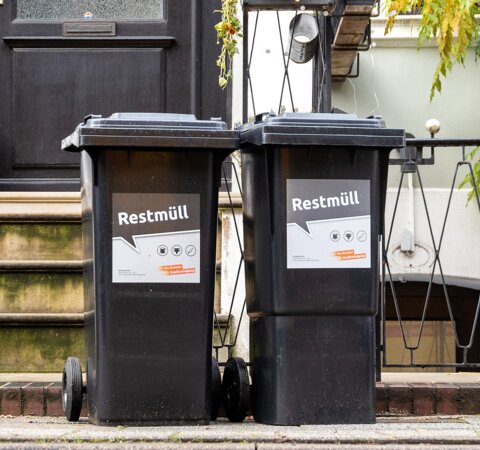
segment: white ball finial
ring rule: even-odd
[[[436,119],[428,119],[425,125],[426,130],[432,135],[433,135],[437,134],[440,130],[440,122]]]

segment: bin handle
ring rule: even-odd
[[[87,122],[91,119],[98,119],[102,118],[102,115],[90,114],[86,116],[83,119],[82,125],[86,125]]]
[[[255,124],[263,122],[268,118],[271,117],[276,117],[276,114],[271,112],[263,112],[256,115],[255,114],[255,118],[254,122]]]

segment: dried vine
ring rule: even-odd
[[[221,51],[217,59],[216,64],[220,68],[219,81],[219,85],[223,90],[232,78],[232,60],[235,54],[239,53],[238,48],[238,39],[243,37],[241,23],[237,16],[237,0],[222,0],[221,10],[215,10],[222,15],[222,20],[214,26],[217,33],[217,44],[221,44]]]

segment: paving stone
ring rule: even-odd
[[[436,410],[437,414],[442,415],[454,415],[458,414],[457,404],[460,392],[460,388],[458,385],[447,383],[439,383],[435,385],[436,406]]]
[[[458,410],[458,414],[476,414],[480,413],[480,383],[466,383],[460,385],[460,392],[459,399],[457,404]]]
[[[380,382],[377,382],[376,387],[376,414],[379,415],[383,415],[387,413],[388,411],[388,398],[387,394],[388,394],[385,384]]]
[[[51,383],[45,387],[45,407],[47,416],[58,417],[64,417],[64,413],[62,403],[62,383]],[[80,417],[87,417],[87,397],[85,394],[82,399],[82,407]]]
[[[423,384],[412,384],[413,402],[413,415],[418,416],[430,416],[435,414],[435,386],[432,384],[421,383]]]
[[[82,402],[82,407],[80,415],[80,417],[86,417],[88,416],[87,401],[87,395],[83,395]]]
[[[45,402],[46,414],[47,416],[58,417],[64,416],[61,397],[61,386],[57,383],[52,383],[47,385],[45,389]]]
[[[22,407],[21,388],[27,383],[7,383],[0,388],[1,402],[1,415],[7,415],[17,416],[22,414]]]
[[[411,384],[378,382],[376,388],[376,412],[378,416],[393,415],[407,415],[424,416],[433,415],[480,414],[480,383],[419,383]],[[0,415],[26,415],[60,417],[64,416],[61,398],[61,382],[49,383],[43,382],[19,383],[6,383],[0,384]],[[81,417],[87,417],[87,399],[85,394],[82,403]],[[224,416],[221,412],[220,417]]]
[[[23,400],[23,415],[43,416],[45,415],[44,400],[44,383],[30,383],[22,388]]]
[[[410,385],[401,383],[403,384],[388,384],[388,392],[389,402],[388,409],[390,414],[401,415],[407,415],[411,414],[413,409],[412,400],[412,389]]]

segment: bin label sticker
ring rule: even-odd
[[[370,200],[370,180],[354,180],[332,179],[325,180],[305,179],[288,179],[286,188],[287,194],[287,269],[344,268],[371,268],[371,223]]]
[[[200,283],[200,194],[112,193],[112,283]]]

